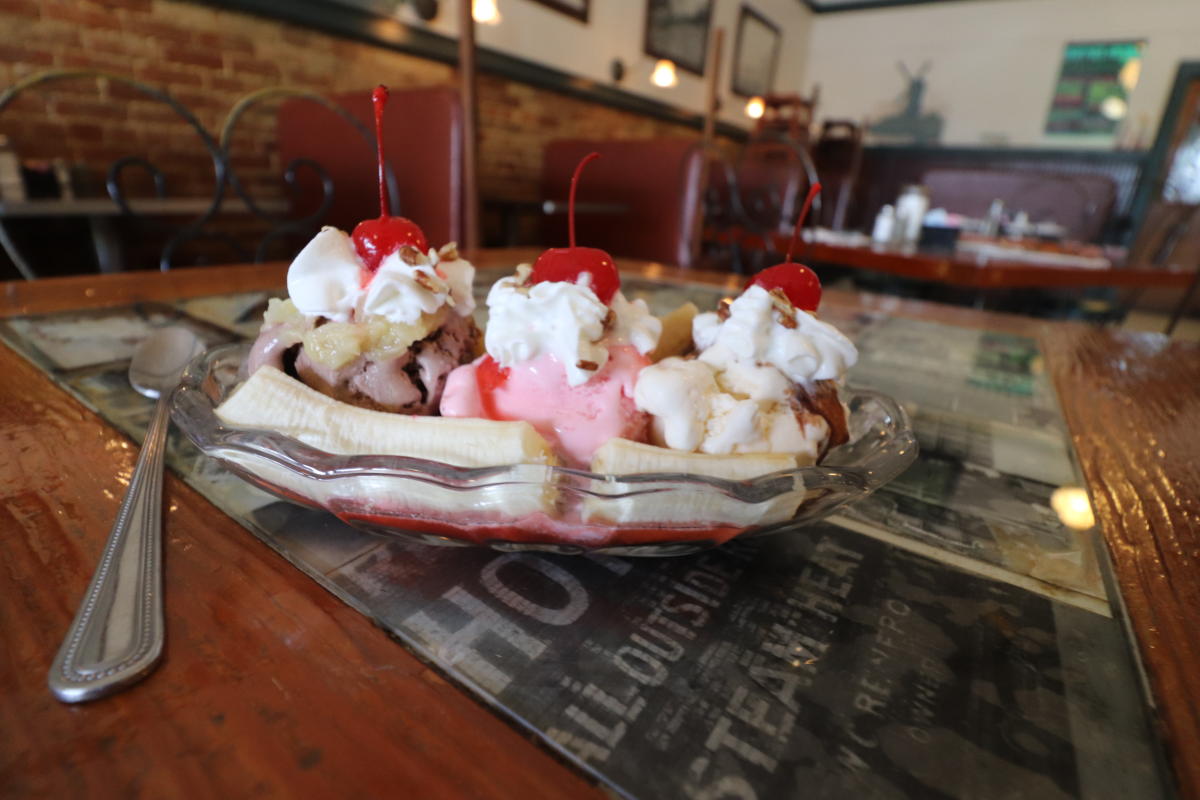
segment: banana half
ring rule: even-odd
[[[326,507],[355,503],[415,513],[452,513],[485,518],[517,518],[539,512],[552,514],[557,494],[552,480],[554,456],[547,442],[526,422],[410,416],[359,408],[334,400],[272,367],[259,368],[216,409],[217,416],[228,426],[273,430],[331,454],[395,455],[436,461],[462,467],[518,466],[489,485],[457,489],[414,478],[364,474],[313,481],[269,460],[239,452],[222,454],[246,471]]]
[[[584,522],[622,524],[664,524],[676,526],[711,523],[745,526],[783,521],[791,518],[805,498],[805,487],[799,475],[780,476],[781,484],[768,487],[762,500],[754,502],[752,497],[735,497],[709,484],[684,485],[671,481],[622,481],[621,477],[645,473],[678,473],[713,477],[733,481],[743,481],[798,467],[796,457],[790,454],[771,453],[717,455],[685,452],[614,438],[598,448],[591,465],[593,472],[612,476],[602,484],[593,487],[594,494],[586,497],[583,504]]]

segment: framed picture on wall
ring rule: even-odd
[[[735,44],[732,77],[732,92],[744,97],[764,96],[772,91],[782,38],[780,28],[748,5],[741,5]]]
[[[671,60],[678,68],[703,76],[706,61],[713,0],[647,0],[644,52],[656,58]]]
[[[1072,42],[1065,45],[1062,62],[1045,128],[1047,134],[1078,134],[1113,136],[1127,116],[1129,96],[1136,85],[1141,68],[1141,56],[1145,46],[1145,40]]]
[[[534,0],[539,4],[553,9],[576,18],[586,23],[588,20],[590,0]]]

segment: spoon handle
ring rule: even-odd
[[[48,678],[50,689],[63,702],[84,702],[114,693],[144,678],[155,667],[162,654],[164,636],[161,551],[163,462],[168,418],[169,391],[164,391],[158,401],[124,499],[95,573],[72,624],[54,660]]]

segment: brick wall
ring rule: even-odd
[[[451,66],[266,19],[176,0],[0,0],[0,87],[34,72],[53,67],[98,69],[129,76],[167,91],[196,115],[200,123],[216,136],[229,109],[245,94],[261,88],[284,85],[325,93],[365,90],[382,81],[394,86],[455,85],[455,70]],[[63,158],[88,165],[99,177],[114,159],[134,154],[145,157],[165,171],[172,196],[205,195],[212,191],[211,161],[194,133],[168,107],[108,81],[77,81],[27,95],[0,114],[0,131],[8,135],[23,159]],[[668,135],[696,135],[695,130],[481,74],[479,82],[480,188],[482,198],[537,199],[543,145],[552,139],[570,137],[633,138]],[[243,118],[232,151],[238,175],[262,194],[278,193],[273,111],[269,105]]]

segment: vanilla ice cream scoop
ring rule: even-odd
[[[831,425],[821,414],[808,412],[804,400],[818,383],[840,379],[857,358],[855,346],[839,331],[760,286],[751,286],[723,312],[698,315],[693,322],[693,338],[700,353],[694,358],[669,358],[640,371],[633,395],[638,408],[651,414],[652,441],[673,449],[713,454],[776,452],[796,454],[800,463],[814,463],[830,439]]]

